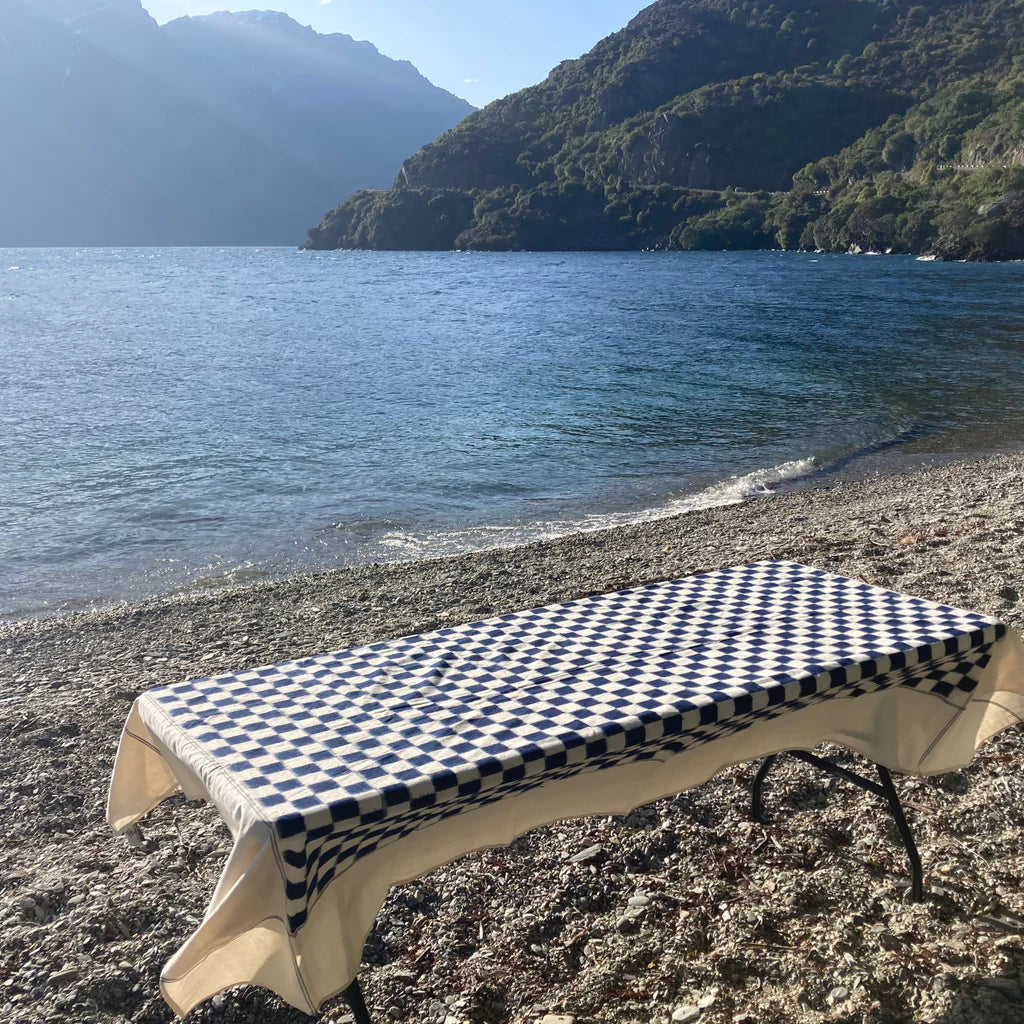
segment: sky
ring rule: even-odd
[[[342,32],[369,41],[390,58],[410,60],[430,81],[480,106],[498,97],[544,79],[550,69],[563,60],[580,56],[605,36],[623,27],[646,3],[642,0],[261,0],[142,0],[143,5],[160,24],[184,15],[205,14],[217,10],[271,9],[284,11],[299,22],[322,32]]]

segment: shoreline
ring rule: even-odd
[[[632,525],[454,557],[335,570],[204,594],[152,599],[114,609],[0,624],[0,738],[6,746],[5,786],[0,788],[0,976],[6,983],[2,1021],[170,1024],[172,1016],[159,997],[158,971],[198,922],[230,848],[230,836],[210,808],[172,798],[142,821],[143,843],[135,848],[110,834],[104,819],[106,787],[120,730],[134,698],[145,689],[480,619],[513,610],[764,558],[791,559],[998,617],[1020,635],[1024,627],[1024,453],[773,496]],[[710,997],[701,1024],[804,1024],[855,1019],[876,1024],[1003,1024],[1024,1002],[1024,854],[1024,729],[1011,730],[989,744],[966,770],[933,779],[899,779],[933,893],[924,905],[904,902],[904,856],[872,799],[786,762],[772,778],[769,828],[748,820],[750,765],[730,769],[698,789],[640,809],[625,818],[575,819],[529,833],[507,848],[470,855],[392,893],[367,944],[362,978],[374,1018],[429,1024],[531,1024],[546,1013],[568,1013],[580,1024],[669,1024],[674,1010]],[[241,987],[196,1010],[194,1024],[296,1024],[307,1019],[260,990]],[[322,1019],[341,1024],[348,1008],[334,1000]],[[596,845],[595,860],[571,859]]]
[[[562,562],[578,563],[581,556],[600,564],[601,554],[623,548],[619,561],[636,562],[650,572],[661,566],[670,572],[659,578],[689,574],[762,557],[754,540],[729,545],[738,557],[731,562],[717,562],[713,554],[727,544],[713,529],[717,521],[732,527],[727,536],[743,524],[762,530],[766,513],[781,529],[804,522],[832,504],[853,501],[869,507],[877,489],[931,490],[941,479],[994,470],[999,474],[1024,461],[1024,451],[1015,451],[964,459],[955,454],[919,453],[909,456],[915,464],[896,473],[875,469],[858,476],[847,463],[837,470],[827,465],[794,479],[776,482],[778,489],[743,501],[673,512],[660,507],[635,513],[647,516],[613,525],[581,529],[552,537],[449,554],[324,568],[319,566],[282,576],[201,588],[185,587],[164,593],[70,612],[0,621],[0,640],[29,631],[147,616],[173,615],[202,610],[227,612],[254,599],[297,601],[304,590],[312,604],[339,590],[339,596],[361,595],[376,575],[401,590],[414,589],[435,575],[451,581],[458,579],[476,580],[491,567],[506,574],[511,568]],[[508,600],[496,602],[494,615],[528,605],[514,604],[514,595],[544,595],[539,604],[569,599],[564,587],[541,588],[532,583],[509,588]],[[628,573],[619,572],[590,581],[610,580],[607,590],[632,585]],[[439,602],[423,602],[422,614],[454,614],[444,603],[445,589]],[[807,554],[809,537],[786,538],[785,550]],[[660,542],[680,541],[680,534],[684,543],[653,552]],[[356,605],[345,606],[351,611],[372,614],[377,607],[361,608]],[[553,584],[562,574],[556,571],[548,579]],[[645,558],[627,551],[645,549]]]
[[[400,552],[390,559],[363,555],[348,563],[285,564],[276,568],[272,562],[239,565],[219,575],[198,575],[165,590],[114,597],[68,597],[48,609],[0,612],[0,628],[17,624],[127,611],[137,606],[231,593],[255,586],[282,584],[336,573],[459,558],[562,541],[566,538],[652,524],[722,508],[733,508],[782,495],[815,492],[925,472],[958,462],[974,462],[1024,453],[1024,439],[1009,439],[996,447],[971,445],[974,435],[919,435],[911,433],[822,462],[814,455],[721,478],[691,491],[671,491],[652,503],[633,508],[614,508],[601,512],[586,512],[550,523],[504,523],[476,526],[438,528],[421,535],[405,534],[393,549]],[[462,549],[444,550],[445,540],[460,536]],[[512,539],[492,541],[486,538],[506,534]],[[938,437],[947,442],[934,447],[927,444]]]

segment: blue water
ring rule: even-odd
[[[0,615],[21,616],[313,567],[414,557],[515,541],[733,500],[873,451],[936,452],[998,449],[1024,440],[1024,265],[962,265],[889,258],[769,253],[491,254],[300,253],[289,249],[131,249],[127,250],[0,250]]]

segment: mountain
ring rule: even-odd
[[[409,63],[384,57],[371,45],[340,34],[321,35],[274,11],[182,18],[160,27],[135,0],[0,0],[0,136],[5,144],[0,169],[0,245],[251,244],[294,243],[337,197],[359,188],[387,186],[408,152],[455,124],[474,108],[430,83]]]
[[[558,65],[543,82],[488,105],[406,159],[391,192],[358,194],[328,213],[309,238],[309,247],[472,249],[800,248],[925,251],[962,259],[1024,258],[1024,0],[806,0],[794,6],[749,0],[659,0],[584,56]]]

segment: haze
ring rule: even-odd
[[[545,78],[549,70],[564,59],[576,57],[589,50],[597,41],[625,25],[645,4],[639,0],[511,0],[500,4],[477,0],[393,0],[385,5],[378,0],[246,0],[228,6],[233,12],[263,6],[283,11],[320,32],[342,32],[371,42],[391,58],[410,60],[427,79],[478,106]],[[224,0],[143,0],[143,5],[159,23],[185,15],[204,14],[225,8]]]

